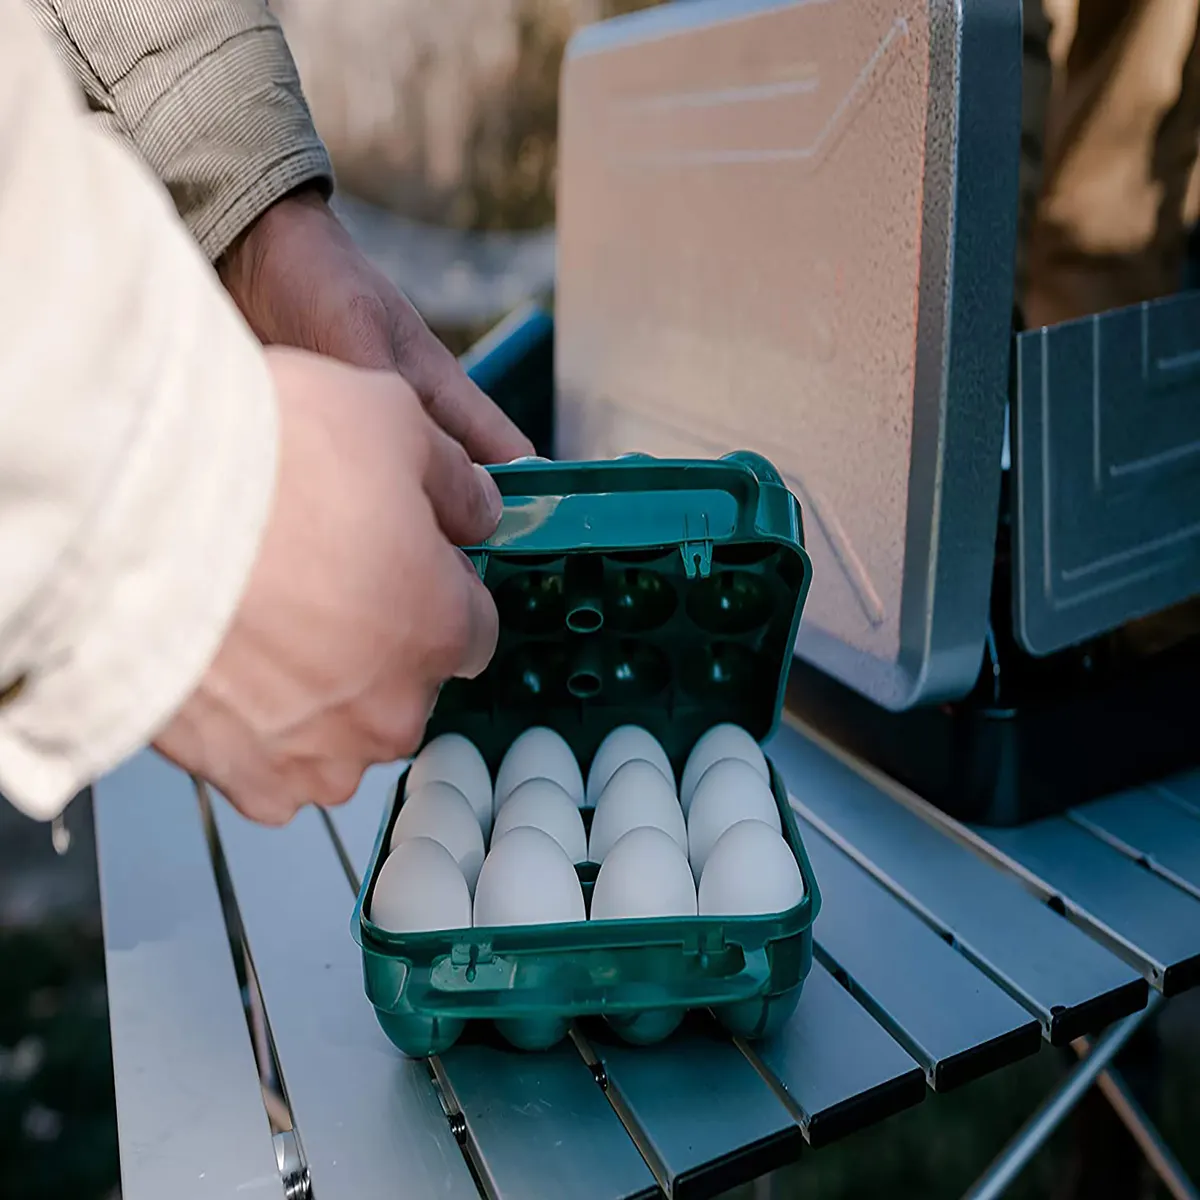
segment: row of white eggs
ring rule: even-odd
[[[586,792],[574,757],[559,734],[541,727],[527,731],[513,746],[500,769],[493,808],[486,766],[474,746],[459,734],[445,735],[429,746],[436,758],[452,747],[458,756],[443,765],[451,768],[436,778],[424,752],[414,763],[407,780],[406,799],[393,830],[392,844],[417,836],[433,837],[453,853],[473,890],[489,835],[493,844],[514,827],[534,826],[553,836],[573,863],[602,863],[616,842],[631,829],[651,824],[670,834],[690,859],[697,879],[718,836],[739,819],[754,818],[782,831],[765,758],[749,736],[735,727],[720,727],[709,734],[736,731],[739,756],[725,754],[704,765],[693,782],[685,769],[683,798],[677,798],[669,760],[656,739],[639,727],[626,726],[615,731],[601,746],[589,775]],[[539,756],[542,774],[522,779],[523,771],[506,770],[533,744],[557,753]],[[589,838],[580,813],[580,802],[595,809]],[[707,759],[706,746],[700,745],[700,761]],[[616,745],[624,757],[611,753]],[[689,768],[698,762],[694,752]]]
[[[574,865],[589,860],[600,864],[590,907],[592,920],[781,912],[799,902],[805,891],[799,867],[784,839],[764,756],[748,732],[725,723],[711,729],[696,743],[685,767],[678,799],[669,758],[655,738],[639,726],[624,726],[610,733],[595,755],[585,787],[578,764],[564,738],[543,726],[528,730],[513,742],[500,765],[494,789],[483,757],[467,738],[451,733],[434,740],[414,760],[407,777],[404,802],[393,827],[389,855],[376,882],[370,916],[381,928],[402,931],[565,922],[585,919],[584,897]],[[579,806],[595,807],[589,840]]]

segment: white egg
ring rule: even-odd
[[[729,723],[724,723],[710,728],[695,744],[686,762],[680,785],[680,800],[685,816],[689,812],[696,786],[708,768],[720,760],[730,758],[740,759],[752,765],[765,782],[770,782],[769,769],[761,749],[748,732],[739,726]]]
[[[508,926],[581,921],[586,918],[582,890],[572,863],[563,849],[549,834],[527,825],[511,830],[493,846],[484,863],[475,892],[474,917],[476,926]]]
[[[604,860],[597,877],[591,903],[591,919],[596,920],[627,919],[697,915],[697,901],[695,883],[685,855],[673,837],[657,827],[644,826],[630,830],[615,843]]]
[[[492,783],[490,773],[481,753],[471,741],[461,734],[446,733],[429,742],[414,759],[405,778],[405,791],[410,793],[431,782],[445,782],[453,785],[466,797],[474,811],[486,839],[491,829],[493,814]]]
[[[402,842],[414,838],[429,838],[443,845],[453,856],[473,893],[484,858],[484,841],[475,813],[466,797],[451,784],[435,780],[406,796],[393,826],[390,845],[394,849]]]
[[[394,932],[417,932],[469,928],[472,923],[472,902],[467,882],[450,852],[438,842],[428,838],[418,837],[403,842],[390,853],[377,877],[370,904],[370,919],[382,929]]]
[[[527,780],[514,789],[497,815],[492,836],[493,848],[505,834],[516,828],[529,826],[542,830],[555,839],[573,863],[585,862],[587,857],[587,841],[583,820],[579,809],[561,786],[551,780],[539,778]]]
[[[514,740],[505,754],[497,773],[494,795],[494,812],[498,812],[514,789],[520,784],[532,778],[546,778],[558,783],[579,807],[583,805],[584,789],[581,771],[573,753],[561,735],[547,727],[534,727],[525,731]]]
[[[688,847],[686,824],[674,792],[674,788],[652,764],[643,760],[634,760],[624,764],[616,770],[598,799],[590,833],[589,860],[600,863],[619,839],[632,829],[644,826],[655,826],[673,837],[685,853]]]
[[[712,849],[704,866],[699,887],[699,912],[704,915],[734,916],[779,913],[791,909],[804,898],[805,886],[797,860],[784,838],[769,825],[753,818],[735,823],[723,833]]]
[[[601,743],[592,761],[587,778],[586,805],[593,808],[600,794],[616,770],[626,762],[637,759],[651,762],[674,787],[675,779],[669,758],[659,741],[644,728],[634,725],[623,725],[611,731]]]
[[[695,790],[687,820],[689,856],[695,878],[700,879],[708,856],[721,835],[734,824],[747,819],[761,820],[779,834],[782,828],[777,804],[770,787],[752,765],[737,757],[716,762],[705,773]]]

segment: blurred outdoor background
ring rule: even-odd
[[[655,0],[352,0],[279,0],[272,6],[285,26],[317,125],[331,151],[338,179],[340,215],[373,258],[406,292],[447,343],[458,352],[520,302],[546,292],[552,284],[558,78],[564,49],[571,32],[582,24],[655,4]]]
[[[273,4],[288,33],[317,123],[336,161],[343,217],[370,254],[411,297],[442,337],[458,351],[515,306],[552,285],[557,86],[561,55],[572,28],[601,17],[648,5],[643,0],[277,0]],[[69,852],[55,855],[47,828],[25,820],[0,801],[0,1200],[112,1200],[119,1195],[116,1133],[91,813],[85,800],[68,811]],[[947,1096],[929,1096],[920,1106],[874,1129],[803,1158],[776,1193],[818,1200],[887,1197],[897,1200],[949,1200],[960,1195],[1070,1065],[1070,1057],[1044,1048],[1035,1058]],[[1162,1055],[1130,1070],[1146,1104],[1195,1178],[1200,1178],[1200,1000],[1174,1001],[1158,1028]],[[1095,1181],[1127,1179],[1133,1146],[1097,1103],[1083,1143],[1078,1122],[1066,1126],[1011,1191],[1014,1198],[1116,1195],[1122,1200],[1161,1195],[1149,1182],[1114,1193]],[[1094,1174],[1080,1176],[1083,1146]]]

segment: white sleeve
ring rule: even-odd
[[[153,738],[191,692],[216,652],[246,584],[272,503],[277,449],[276,401],[261,351],[150,173],[85,119],[52,52],[18,0],[0,0],[0,791],[30,815],[50,819],[84,785]]]

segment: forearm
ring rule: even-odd
[[[294,63],[279,26],[262,0],[47,0],[28,0],[106,126],[129,139],[172,194],[178,211],[210,260],[215,261],[241,232],[278,199],[305,183],[329,192],[333,183],[328,155],[313,126]]]
[[[276,455],[276,403],[260,350],[170,210],[164,195],[136,160],[82,117],[48,47],[16,0],[0,0],[0,351],[0,756],[0,790],[32,815],[49,818],[85,783],[149,740],[190,693],[216,652],[244,588],[271,505]]]

